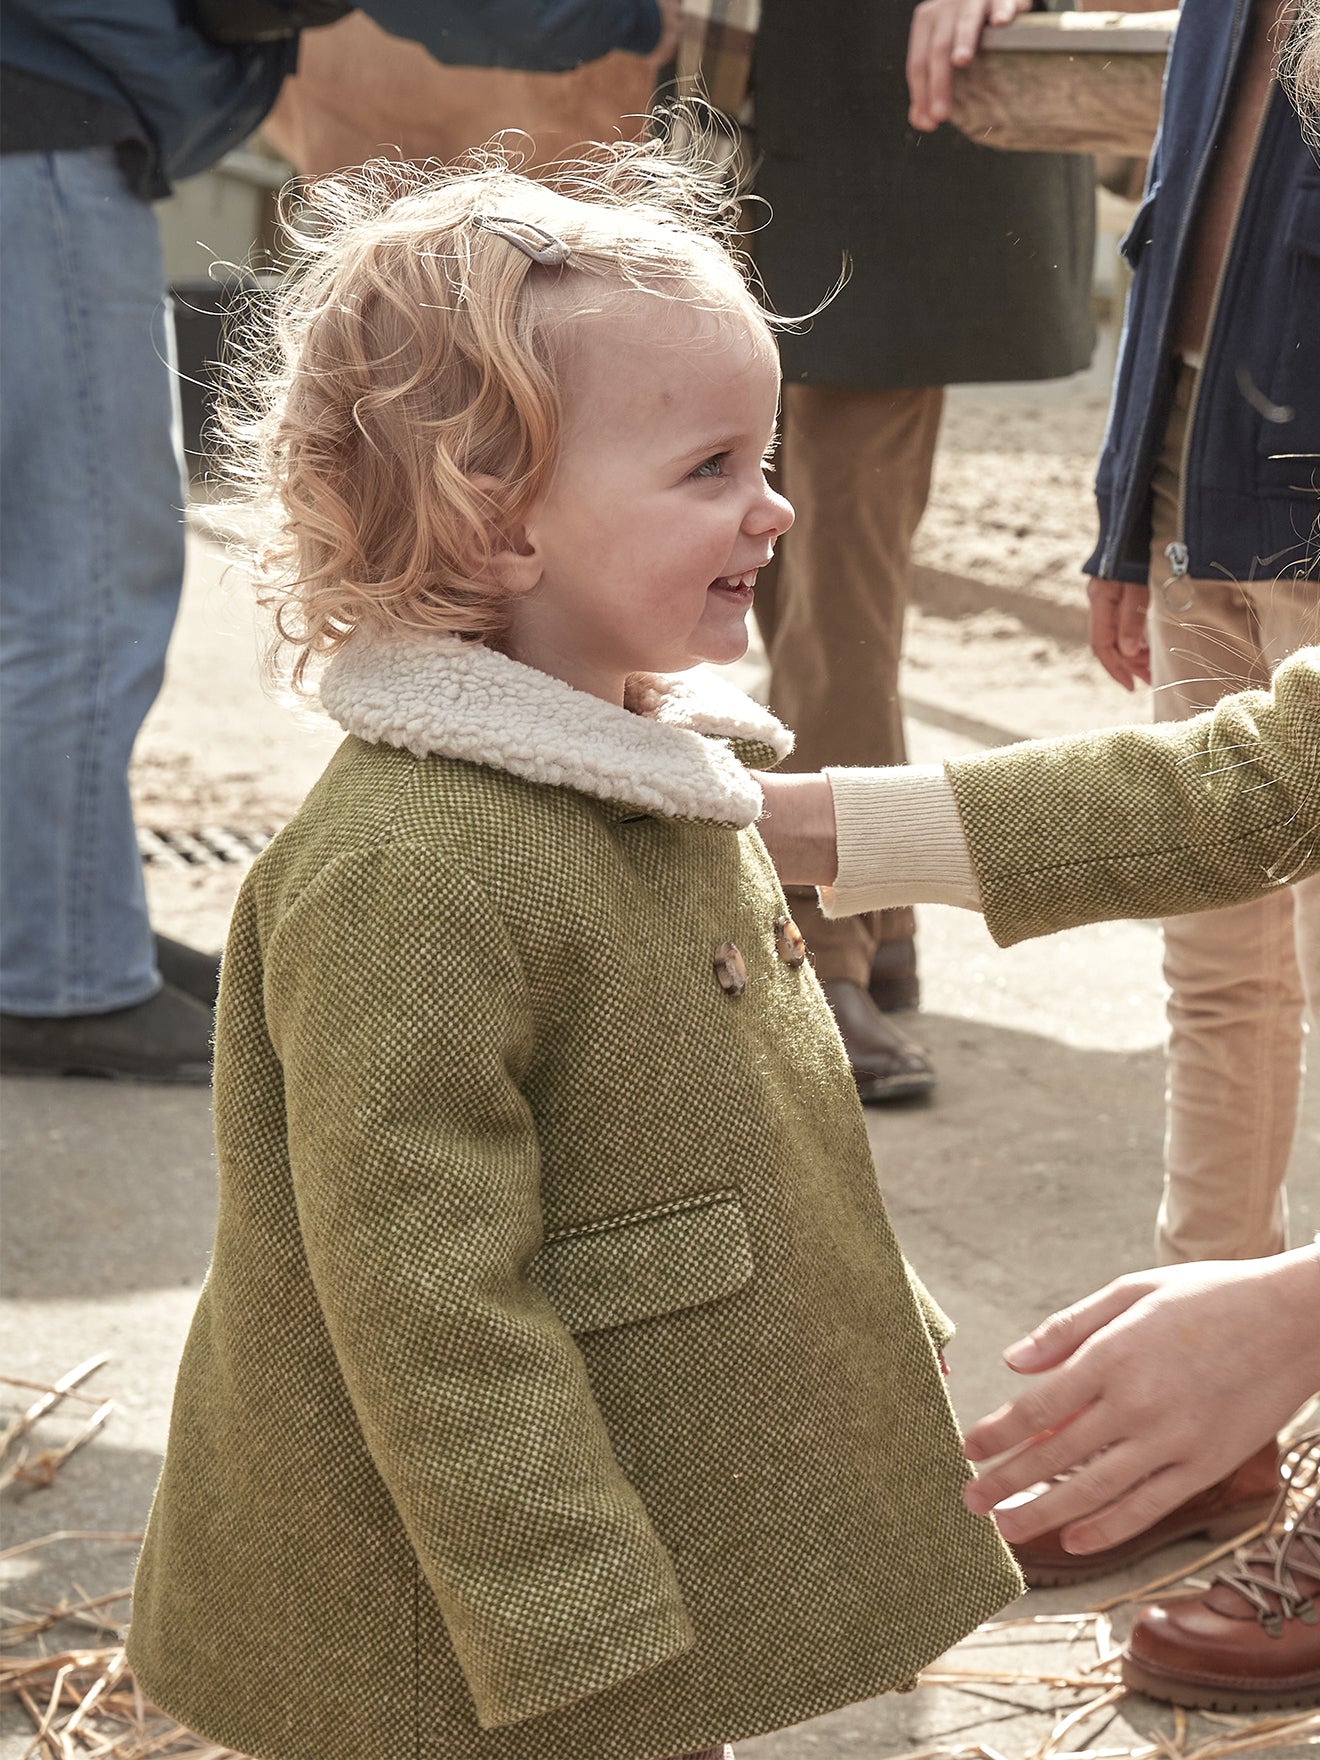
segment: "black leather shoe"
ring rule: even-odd
[[[220,956],[206,953],[158,933],[154,937],[155,957],[160,976],[165,983],[183,991],[209,1007],[214,1008],[218,995],[220,964]]]
[[[918,1009],[920,1000],[920,988],[914,939],[908,938],[878,942],[873,956],[868,987],[871,998],[882,1012],[897,1012]]]
[[[0,1074],[92,1076],[161,1083],[202,1084],[210,1082],[212,1013],[204,1003],[167,983],[151,999],[131,1007],[100,1014],[45,1018],[0,1013]]]
[[[824,979],[820,985],[835,1015],[861,1101],[867,1105],[920,1097],[929,1093],[936,1084],[936,1075],[926,1055],[881,1012],[863,986],[846,979]]]

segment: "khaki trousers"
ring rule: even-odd
[[[1306,1007],[1320,1020],[1320,876],[1244,905],[1165,920],[1165,973],[1169,988],[1165,1182],[1156,1238],[1161,1262],[1256,1257],[1285,1249],[1287,1222],[1284,1183],[1294,1140],[1303,1069]],[[1233,690],[1264,685],[1277,664],[1297,647],[1320,640],[1320,585],[1302,580],[1231,581],[1171,578],[1165,547],[1178,533],[1178,493],[1187,416],[1195,384],[1195,369],[1182,367],[1173,410],[1153,478],[1150,640],[1157,720],[1189,718]]]
[[[796,733],[797,745],[787,768],[810,771],[825,765],[887,765],[906,761],[898,681],[913,539],[926,505],[943,399],[942,388],[866,392],[792,383],[785,386],[777,485],[795,506],[796,524],[781,542],[775,563],[757,579],[757,618],[771,663],[771,708]],[[820,914],[814,891],[793,889],[793,908],[822,978],[847,978],[865,986],[877,942],[912,936],[912,911],[888,911],[829,921]]]

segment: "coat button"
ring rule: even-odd
[[[806,945],[800,930],[790,915],[776,918],[774,925],[774,933],[776,953],[781,962],[792,969],[801,966],[806,958]]]
[[[747,975],[745,961],[738,947],[731,942],[725,942],[716,947],[713,958],[714,971],[721,988],[730,996],[739,996],[746,989]]]

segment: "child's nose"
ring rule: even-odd
[[[794,509],[788,500],[765,481],[763,495],[753,512],[750,523],[752,530],[758,535],[766,535],[776,539],[789,530],[795,519]]]

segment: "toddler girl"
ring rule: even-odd
[[[544,188],[497,166],[446,176],[396,170],[320,186],[321,230],[282,297],[281,359],[256,428],[260,470],[279,499],[283,532],[263,561],[297,665],[327,656],[320,697],[348,735],[304,807],[253,868],[237,904],[224,965],[215,1072],[221,1196],[215,1255],[181,1368],[168,1454],[139,1570],[129,1656],[148,1695],[216,1743],[276,1760],[653,1760],[785,1725],[898,1686],[1019,1590],[992,1524],[962,1507],[966,1466],[938,1366],[948,1326],[906,1270],[879,1197],[847,1061],[755,826],[761,795],[746,766],[770,764],[790,740],[769,714],[715,679],[670,676],[742,654],[755,578],[793,514],[765,480],[779,385],[771,328],[725,245],[728,218],[709,179],[629,146]]]

